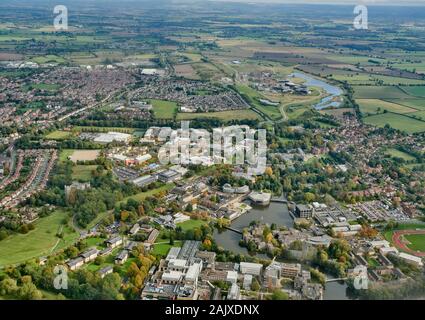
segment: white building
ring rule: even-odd
[[[94,142],[99,143],[105,144],[115,142],[120,142],[127,143],[131,140],[132,136],[133,135],[117,132],[110,132],[106,133],[103,133],[97,136],[94,140]]]
[[[240,272],[243,274],[250,274],[256,276],[262,275],[261,274],[263,266],[262,264],[245,262],[241,262],[240,265]]]

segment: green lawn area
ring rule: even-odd
[[[384,235],[385,239],[390,242],[392,242],[392,237],[393,231],[400,230],[406,230],[425,229],[425,223],[417,222],[415,223],[400,223],[397,228],[385,232]]]
[[[417,133],[425,131],[425,121],[423,121],[411,118],[404,115],[391,113],[383,113],[385,114],[380,114],[366,117],[363,119],[365,123],[380,127],[384,127],[387,124],[396,129],[410,133]]]
[[[412,97],[396,86],[353,86],[354,92],[355,92],[354,97],[357,99],[407,99]]]
[[[73,149],[65,149],[61,150],[61,151],[59,155],[59,161],[62,162],[66,162],[68,160],[68,156],[69,157],[73,154],[75,150]]]
[[[41,218],[35,222],[35,229],[25,234],[17,234],[10,236],[4,240],[0,241],[0,266],[19,263],[34,258],[49,254],[60,249],[70,245],[78,238],[78,234],[62,225],[63,221],[67,217],[67,213],[60,211],[56,211],[49,216],[44,218]],[[64,239],[57,238],[56,234],[63,228]]]
[[[367,258],[367,261],[369,265],[369,267],[373,268],[379,266],[379,262],[375,259],[371,257]]]
[[[208,224],[208,222],[201,220],[195,220],[191,219],[191,220],[186,221],[182,223],[178,224],[178,226],[182,228],[183,231],[185,231],[199,227],[203,225]]]
[[[417,251],[425,252],[425,235],[404,235],[405,239],[409,241],[410,243],[408,246],[408,248]]]
[[[150,102],[148,103],[152,104],[155,117],[155,118],[162,119],[171,119],[175,116],[174,115],[178,108],[177,104],[178,103],[169,101],[163,100],[152,99],[148,101]]]
[[[160,242],[162,243],[154,244],[152,251],[153,254],[157,255],[166,256],[168,253],[171,247],[181,247],[183,243],[182,241],[177,241],[179,240],[174,241],[174,245],[171,245],[167,242],[169,241],[167,238]]]
[[[394,148],[391,148],[387,150],[386,149],[385,154],[392,156],[391,157],[397,158],[401,158],[407,161],[411,161],[416,159],[416,158],[412,156],[407,153],[406,153]]]
[[[51,140],[64,140],[70,137],[73,134],[70,132],[65,131],[57,130],[46,135],[45,138]]]
[[[92,171],[97,169],[97,165],[77,165],[72,168],[72,178],[75,180],[84,181],[86,182],[91,180],[92,176]]]
[[[50,84],[44,83],[41,83],[37,84],[33,84],[25,85],[24,88],[27,92],[28,91],[35,89],[49,91],[53,93],[59,90],[61,86],[57,84]]]
[[[46,55],[44,56],[39,56],[33,57],[30,59],[31,61],[39,64],[56,63],[60,64],[65,62],[65,59],[56,55]]]
[[[175,184],[173,183],[169,183],[158,188],[154,189],[131,196],[128,197],[119,202],[118,204],[123,203],[124,203],[130,199],[133,199],[137,201],[141,201],[150,196],[153,196],[161,192],[165,192],[170,190],[175,187]]]
[[[414,96],[421,97],[425,97],[425,86],[405,86],[401,88],[404,91],[408,94]]]
[[[385,110],[391,112],[403,114],[406,113],[412,113],[417,111],[416,109],[398,104],[391,102],[385,101],[378,99],[357,99],[356,101],[360,107],[360,111],[364,114],[372,114],[381,113]]]
[[[236,88],[239,93],[246,99],[249,104],[264,113],[271,118],[271,119],[276,120],[280,119],[282,116],[281,112],[280,112],[278,107],[272,106],[268,106],[262,105],[259,101],[259,99],[267,99],[266,97],[262,96],[259,92],[252,88],[248,86],[244,85],[237,85]]]
[[[261,119],[261,117],[255,112],[249,109],[244,110],[224,111],[220,112],[198,113],[178,113],[177,120],[190,120],[202,118],[215,118],[223,121],[238,120],[245,119],[252,120]]]

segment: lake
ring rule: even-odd
[[[338,101],[334,101],[334,99],[339,97],[344,93],[339,87],[331,85],[329,83],[319,80],[308,75],[303,73],[295,72],[290,75],[291,76],[298,78],[304,79],[305,81],[304,85],[308,87],[318,87],[324,90],[329,95],[322,99],[319,103],[313,107],[317,110],[321,110],[330,107],[339,107],[342,103]]]

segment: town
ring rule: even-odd
[[[87,8],[75,8],[71,31],[59,33],[51,29],[48,13],[33,7],[0,7],[0,253],[0,299],[37,300],[278,300],[419,299],[424,297],[425,219],[425,96],[424,53],[417,33],[425,24],[410,14],[404,17],[408,22],[393,22],[379,10],[373,37],[359,37],[341,6],[314,7],[323,15],[332,9],[332,19],[295,10],[303,19],[293,18],[277,5],[211,3],[211,13],[197,3],[184,13],[175,5],[151,4],[155,10],[136,7],[128,16],[147,20],[125,20],[122,9],[110,4],[95,14]],[[55,286],[56,268],[63,268],[69,277],[67,289]],[[412,47],[400,39],[400,30],[412,41]],[[308,20],[316,18],[319,28],[311,28]],[[251,22],[252,9],[259,12]],[[368,287],[357,287],[360,280]]]

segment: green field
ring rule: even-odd
[[[407,86],[402,88],[407,94],[414,96],[420,97],[424,97],[425,99],[425,86]]]
[[[387,124],[396,129],[410,133],[417,133],[425,131],[425,121],[417,120],[403,115],[391,113],[383,113],[385,114],[380,114],[366,117],[363,119],[365,123],[380,127],[384,127]]]
[[[177,111],[178,108],[177,103],[169,101],[152,99],[148,102],[152,104],[155,117],[159,119],[172,119]]]
[[[133,199],[137,201],[141,201],[150,196],[153,196],[161,192],[165,192],[170,190],[175,187],[175,184],[174,183],[170,183],[156,189],[150,190],[146,192],[142,192],[132,196],[125,198],[121,201],[118,203],[123,203],[130,199]]]
[[[385,154],[392,156],[391,157],[397,158],[401,158],[407,161],[412,161],[416,159],[416,158],[412,156],[407,153],[406,153],[394,148],[391,148],[387,150],[386,149]]]
[[[396,86],[353,86],[354,92],[354,97],[357,99],[406,99],[413,98]]]
[[[378,99],[357,99],[356,101],[360,107],[360,111],[364,114],[374,114],[379,113],[385,110],[391,112],[403,114],[406,113],[412,113],[418,110],[409,107],[394,103],[385,101]]]
[[[421,234],[423,235],[418,234],[416,235],[411,234],[413,235],[405,235],[404,238],[408,241],[411,243],[406,247],[415,251],[425,252],[425,235]]]
[[[174,241],[174,245],[170,245],[167,241],[166,239],[157,244],[154,244],[153,248],[152,253],[156,255],[166,256],[168,253],[171,247],[181,247],[182,245],[182,241],[177,241],[179,240]]]
[[[62,162],[66,162],[68,160],[68,156],[69,157],[73,154],[75,150],[73,149],[65,149],[61,150],[61,151],[59,155],[59,161]]]
[[[204,118],[215,118],[223,121],[238,120],[246,119],[250,120],[254,120],[261,119],[260,115],[249,109],[244,110],[224,111],[220,112],[198,113],[178,113],[177,120],[190,120]]]
[[[186,231],[192,229],[197,228],[203,225],[206,225],[207,223],[206,221],[200,220],[195,220],[191,219],[191,220],[186,221],[182,223],[178,224],[178,226],[182,228],[183,231]]]
[[[54,131],[45,136],[46,139],[51,140],[64,140],[69,138],[72,134],[71,132],[57,130],[55,131]]]
[[[24,86],[24,90],[27,91],[34,90],[32,89],[43,90],[48,91],[52,93],[57,92],[61,87],[60,85],[56,84],[38,83],[36,84],[29,84]]]
[[[18,263],[34,258],[49,254],[70,245],[78,238],[78,234],[62,224],[67,215],[65,212],[57,211],[45,218],[41,218],[35,222],[35,229],[25,234],[16,234],[9,237],[4,240],[0,241],[0,266]],[[61,229],[65,237],[62,239],[57,238],[56,235]]]
[[[31,61],[39,64],[56,63],[60,64],[65,62],[66,61],[64,58],[54,55],[48,55],[44,56],[39,56],[33,57],[30,59]]]
[[[395,229],[387,231],[384,234],[385,239],[390,242],[392,242],[392,236],[394,231],[401,230],[410,230],[421,229],[425,229],[425,223],[418,222],[416,222],[411,223],[400,223]]]
[[[283,117],[282,116],[281,112],[280,112],[278,107],[262,105],[258,100],[261,99],[266,99],[266,97],[262,96],[260,93],[253,89],[245,85],[237,85],[236,88],[241,95],[246,99],[249,104],[262,112],[272,119],[274,120],[278,120]]]
[[[75,180],[86,182],[91,180],[92,176],[92,171],[97,169],[97,165],[77,165],[72,168],[72,178]]]

